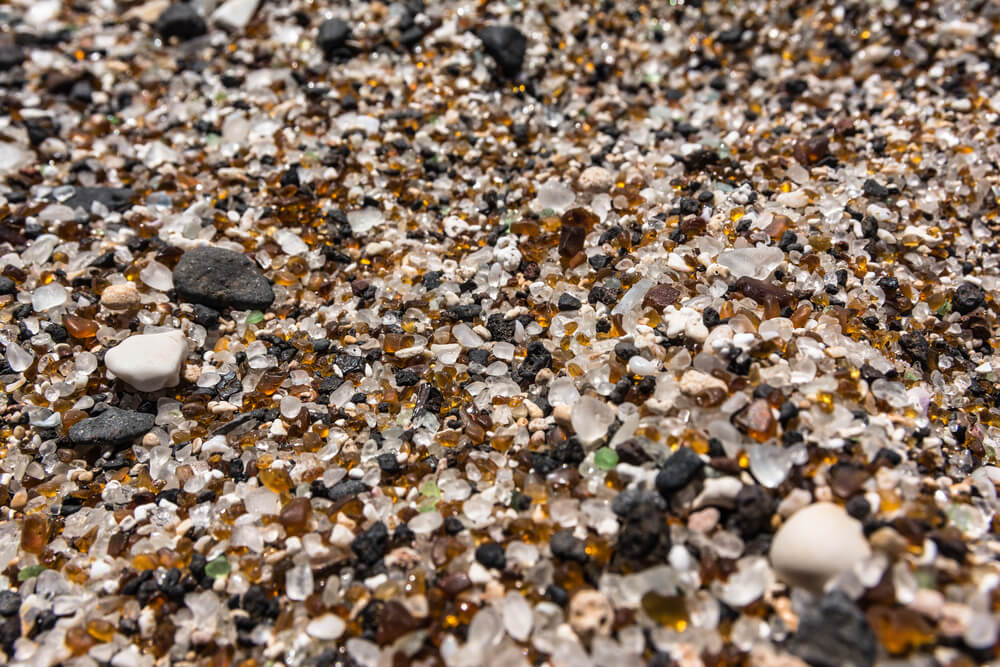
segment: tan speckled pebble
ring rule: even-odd
[[[133,283],[122,283],[124,284],[111,285],[104,289],[101,295],[101,305],[109,310],[117,312],[124,312],[138,307],[140,303],[140,295],[137,289]]]
[[[599,166],[592,166],[585,169],[580,175],[578,182],[579,188],[585,192],[600,193],[609,191],[613,185],[613,175],[606,169]]]
[[[17,492],[10,500],[10,505],[11,509],[18,510],[22,509],[26,505],[27,501],[27,493],[22,489]]]
[[[570,425],[572,413],[572,409],[570,405],[562,404],[553,407],[552,414],[556,422],[562,426],[567,427]]]

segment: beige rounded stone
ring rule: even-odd
[[[822,590],[827,581],[869,557],[872,552],[863,533],[861,523],[846,513],[841,506],[830,503],[820,502],[808,506],[795,513],[780,527],[773,540],[770,553],[771,563],[778,577],[787,583],[817,591]]]
[[[553,406],[552,415],[557,424],[564,427],[570,427],[572,415],[572,406],[564,404]]]
[[[590,166],[581,173],[578,180],[578,187],[585,192],[600,193],[608,192],[614,184],[613,176],[606,168],[598,166]]]
[[[101,305],[109,310],[117,312],[124,312],[138,307],[140,303],[140,295],[134,284],[130,283],[125,283],[107,286],[101,294]]]
[[[574,595],[569,604],[568,616],[571,627],[579,634],[595,632],[601,635],[609,634],[613,623],[614,613],[610,603],[606,597],[597,590],[582,590]]]

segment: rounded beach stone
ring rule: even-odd
[[[247,256],[231,250],[209,246],[200,246],[186,252],[179,261],[173,273],[174,285],[179,298],[218,309],[231,308],[243,310],[263,310],[270,306],[274,299],[273,289],[256,264]]]
[[[600,166],[590,166],[583,170],[578,179],[578,187],[585,192],[600,193],[609,191],[614,183],[613,177],[609,170]]]
[[[118,312],[127,311],[137,307],[140,303],[140,295],[137,289],[133,283],[129,282],[127,283],[110,285],[103,290],[100,301],[102,306],[109,310]]]
[[[150,392],[177,385],[187,352],[187,339],[180,330],[160,333],[137,335],[128,338],[105,354],[105,365],[114,375],[139,391]]]
[[[843,508],[832,503],[820,502],[808,506],[797,512],[780,527],[773,540],[770,553],[770,559],[777,576],[789,584],[815,590],[822,590],[827,581],[870,556],[871,550],[862,530],[862,524],[847,514]]]

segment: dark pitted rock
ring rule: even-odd
[[[400,369],[395,372],[395,381],[400,387],[415,386],[420,380],[420,375],[411,369]]]
[[[77,445],[108,445],[118,447],[130,444],[137,438],[145,434],[152,429],[155,423],[155,416],[151,414],[125,410],[115,407],[110,407],[97,416],[81,420],[70,427],[68,435],[71,441]]]
[[[953,306],[956,311],[964,315],[973,311],[982,306],[985,302],[985,292],[981,287],[972,283],[962,283],[955,291],[952,301]]]
[[[788,643],[789,651],[814,667],[869,667],[875,663],[877,652],[877,640],[865,615],[852,600],[840,591],[832,591],[800,614],[799,627]]]
[[[863,185],[863,191],[868,197],[879,199],[887,199],[891,191],[887,187],[879,183],[873,179],[867,179]]]
[[[461,304],[448,309],[447,314],[456,321],[470,322],[479,317],[482,312],[482,307],[478,304]]]
[[[375,523],[368,529],[357,536],[351,543],[351,548],[361,562],[367,565],[373,565],[383,558],[387,548],[389,535],[385,524],[380,521]]]
[[[523,363],[521,364],[516,373],[515,381],[520,382],[533,382],[536,376],[542,369],[550,367],[552,363],[552,356],[540,341],[534,341],[528,345]]]
[[[352,32],[351,27],[344,20],[337,18],[332,18],[325,21],[320,25],[317,36],[317,44],[327,58],[332,57],[339,50],[343,49]]]
[[[345,376],[354,373],[364,371],[365,365],[365,357],[346,354],[339,354],[336,358],[335,362]]]
[[[131,188],[121,187],[123,188],[98,186],[92,187],[82,187],[76,186],[73,195],[63,202],[67,206],[74,209],[81,208],[89,214],[93,203],[98,202],[112,211],[123,211],[130,206],[135,193]]]
[[[181,299],[218,309],[233,308],[244,310],[256,309],[261,310],[270,306],[274,299],[273,289],[258,267],[249,257],[231,250],[209,246],[200,246],[186,252],[181,258],[173,272],[173,278],[176,291]]]
[[[494,341],[513,342],[516,331],[516,320],[507,320],[502,314],[496,313],[489,316],[486,325]]]
[[[727,527],[737,532],[746,540],[756,537],[762,533],[770,530],[771,520],[777,506],[777,501],[761,487],[756,485],[745,485],[736,496],[735,503],[735,512],[727,522]]]
[[[203,35],[207,32],[206,22],[194,6],[180,1],[170,6],[161,13],[154,26],[157,33],[166,40],[175,37],[181,40],[188,40]]]
[[[278,599],[271,597],[263,587],[259,585],[252,585],[242,597],[240,606],[254,618],[276,618],[280,612],[280,603]]]
[[[0,276],[0,295],[12,295],[17,293],[16,283],[8,277],[4,276]]]
[[[901,335],[899,341],[900,346],[906,355],[915,363],[920,365],[926,369],[928,361],[930,353],[930,346],[925,337],[918,330]]]
[[[688,447],[682,447],[677,450],[665,461],[663,466],[657,475],[655,481],[656,488],[664,498],[668,498],[671,494],[687,485],[701,469],[704,464],[699,455]]]
[[[495,60],[501,72],[508,78],[513,78],[517,76],[522,67],[526,51],[527,41],[523,33],[513,26],[488,26],[481,29],[478,33],[478,37],[482,41],[484,50]]]
[[[622,526],[615,544],[612,562],[616,569],[625,565],[634,566],[644,564],[662,563],[666,561],[672,544],[669,525],[666,520],[662,499],[653,500],[641,495],[632,507],[630,512],[622,518]]]

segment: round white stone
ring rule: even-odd
[[[307,626],[306,630],[309,635],[317,639],[324,640],[331,640],[339,638],[343,633],[345,629],[345,624],[343,620],[332,614],[326,614],[311,621]]]
[[[187,339],[181,331],[170,331],[161,333],[137,335],[128,338],[105,354],[105,362],[107,369],[120,379],[140,391],[151,392],[177,385],[187,352]]]
[[[871,552],[860,522],[848,515],[844,509],[832,503],[820,502],[808,506],[795,513],[780,527],[773,540],[770,552],[771,563],[778,577],[790,584],[820,591],[827,581],[869,557]]]

